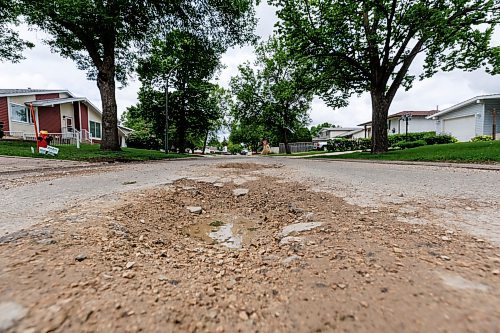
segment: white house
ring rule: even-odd
[[[314,142],[324,142],[337,137],[346,137],[346,134],[350,133],[350,132],[358,130],[362,130],[361,128],[345,127],[334,127],[330,128],[325,128],[321,129],[316,137],[311,140]]]
[[[432,115],[426,118],[434,121],[437,134],[449,134],[455,137],[460,141],[468,141],[476,136],[483,135],[492,135],[493,121],[493,114],[496,113],[496,138],[500,140],[500,132],[498,124],[500,123],[500,94],[478,96],[465,101]]]
[[[435,132],[435,122],[428,118],[428,117],[438,112],[438,110],[420,111],[410,111],[408,110],[389,115],[387,119],[388,125],[388,134],[406,134],[406,125],[405,116],[411,116],[408,121],[408,133],[427,132]],[[371,128],[372,122],[370,121],[357,125],[359,126],[363,126],[363,131],[356,133],[354,137],[371,137]]]

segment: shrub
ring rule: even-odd
[[[355,139],[335,138],[328,141],[327,146],[328,151],[340,152],[345,151],[362,150],[371,149],[371,139],[365,139],[363,138]]]
[[[457,139],[450,135],[437,135],[433,134],[435,135],[429,135],[424,137],[423,139],[428,145],[441,144],[445,144],[454,143],[458,141]]]
[[[416,133],[408,133],[408,135],[404,134],[396,134],[390,135],[388,136],[389,146],[394,147],[398,143],[403,141],[407,142],[411,142],[421,140],[428,136],[435,136],[435,132],[418,132]]]
[[[427,145],[426,141],[422,140],[418,140],[414,141],[402,141],[398,143],[397,143],[393,146],[403,149],[413,148]]]
[[[480,135],[482,136],[477,136],[471,139],[470,141],[473,142],[478,142],[489,141],[493,141],[493,140],[492,136],[486,135]]]
[[[161,141],[157,138],[151,135],[147,132],[141,131],[135,131],[130,133],[126,140],[128,147],[133,148],[146,149],[155,150],[159,150],[161,146]]]
[[[228,146],[228,152],[232,154],[236,154],[240,153],[243,148],[241,144],[234,144],[230,142],[229,141],[227,148]]]

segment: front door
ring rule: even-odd
[[[65,126],[67,130],[67,132],[73,132],[73,118],[71,117],[66,117],[65,119],[66,123]]]

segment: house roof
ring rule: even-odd
[[[27,105],[31,104],[36,107],[41,106],[49,106],[63,104],[76,102],[81,101],[87,101],[87,99],[82,97],[73,97],[71,98],[60,98],[52,99],[38,100],[25,102],[26,106]]]
[[[397,117],[400,117],[404,115],[409,114],[413,117],[425,117],[429,116],[438,112],[438,110],[431,110],[427,111],[402,111],[388,116],[388,120],[389,119]]]
[[[394,114],[388,115],[388,119],[398,118],[404,115],[409,114],[413,117],[428,117],[438,112],[437,110],[422,111],[406,110]],[[373,121],[368,121],[358,125],[358,126],[362,126],[371,124],[372,122]]]
[[[359,129],[360,128],[354,127],[336,127],[332,128],[324,128],[319,132],[324,131],[351,131]]]
[[[67,93],[71,96],[74,96],[67,90],[60,90],[54,89],[50,90],[44,89],[0,89],[0,97],[13,96],[30,95],[44,93],[42,94],[55,93]]]
[[[456,110],[460,108],[471,104],[478,103],[482,100],[500,99],[500,94],[492,94],[488,95],[483,95],[477,96],[463,102],[459,103],[441,111],[427,117],[429,119],[434,117],[438,117],[440,116]]]

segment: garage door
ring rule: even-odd
[[[475,136],[475,116],[468,116],[452,119],[444,120],[443,132],[450,134],[455,137],[460,141],[468,141]]]

